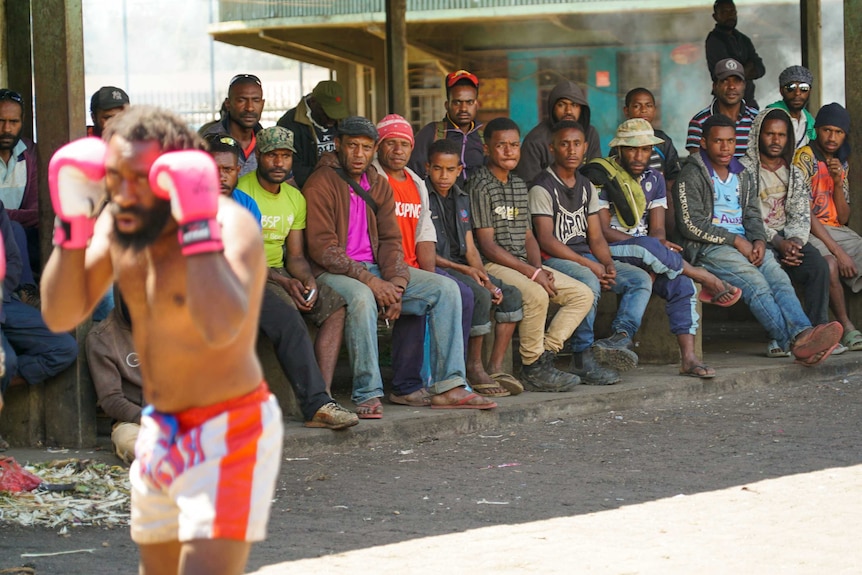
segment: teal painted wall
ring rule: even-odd
[[[609,153],[609,144],[619,123],[625,119],[622,112],[624,94],[619,94],[617,59],[620,53],[631,52],[630,48],[603,47],[590,49],[544,50],[512,52],[508,57],[510,117],[521,127],[522,137],[539,122],[538,84],[538,57],[550,58],[560,56],[585,56],[587,60],[587,83],[585,87],[591,110],[591,123],[599,133],[603,153]],[[660,103],[661,113],[658,125],[672,137],[678,150],[684,155],[684,139],[689,119],[712,100],[709,94],[710,80],[705,68],[700,62],[684,65],[677,64],[671,58],[672,45],[638,46],[638,52],[655,51],[659,53],[661,90]],[[607,70],[610,74],[610,86],[596,88],[596,74]],[[653,91],[656,86],[645,86]],[[702,90],[692,88],[703,85]]]

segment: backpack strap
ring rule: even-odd
[[[378,205],[368,192],[361,187],[358,183],[348,177],[342,168],[340,167],[334,169],[338,175],[347,182],[351,189],[364,200],[366,204],[370,207],[375,215],[375,217],[379,209]]]
[[[644,213],[646,206],[646,199],[640,184],[612,158],[595,158],[582,167],[581,172],[591,180],[595,185],[603,188],[612,204],[620,224],[627,229],[633,229],[638,225]]]

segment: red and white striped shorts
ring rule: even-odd
[[[131,490],[131,537],[138,545],[201,539],[227,539],[253,542],[264,539],[281,457],[283,428],[282,415],[276,399],[263,381],[258,388],[246,395],[217,404],[173,414],[162,413],[147,407],[142,414],[140,431],[136,445],[136,458],[130,470]]]

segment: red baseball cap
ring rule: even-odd
[[[479,81],[476,76],[468,71],[462,69],[451,73],[446,76],[446,87],[449,88],[453,87],[457,83],[466,80],[478,90],[479,85]]]

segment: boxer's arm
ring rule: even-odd
[[[88,316],[109,287],[113,276],[109,247],[109,238],[112,231],[112,217],[106,209],[98,215],[106,197],[105,174],[106,145],[101,139],[83,138],[64,145],[54,154],[49,164],[48,179],[51,202],[56,215],[53,242],[55,247],[41,279],[42,314],[48,327],[55,331],[71,330]]]
[[[187,305],[193,321],[206,341],[213,347],[220,347],[231,343],[248,320],[250,315],[254,315],[256,323],[267,272],[266,261],[261,237],[253,217],[244,209],[223,199],[220,203],[219,219],[225,251],[202,253],[187,257]]]

